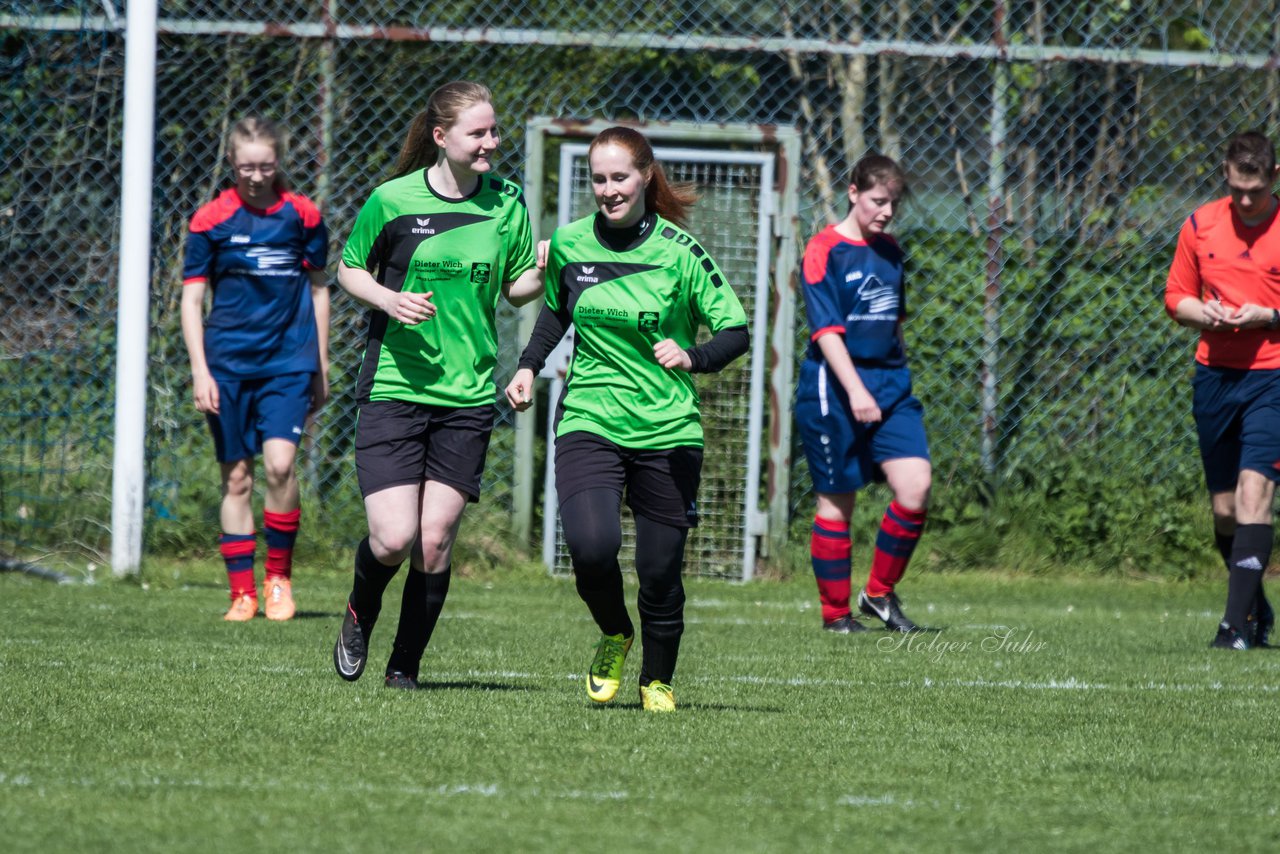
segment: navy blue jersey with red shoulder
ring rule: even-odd
[[[901,367],[907,364],[899,328],[905,313],[904,276],[904,255],[896,241],[888,235],[876,235],[865,241],[852,240],[840,234],[834,225],[826,228],[811,239],[806,247],[803,263],[803,290],[810,332],[807,358],[821,362],[823,357],[816,341],[825,334],[840,333],[855,365],[871,367]]]
[[[191,219],[186,245],[183,272],[184,284],[206,282],[212,291],[212,305],[205,322],[204,345],[210,371],[217,380],[253,379],[319,370],[318,340],[308,270],[322,270],[327,263],[328,233],[317,207],[303,195],[285,191],[275,205],[265,211],[245,205],[234,186],[200,208]]]

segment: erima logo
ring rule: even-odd
[[[296,435],[300,435],[304,432],[300,426],[293,426],[292,429],[292,433]]]
[[[582,267],[582,272],[589,275],[593,273],[595,269],[594,265],[590,266],[586,266]]]
[[[854,271],[847,274],[845,278],[845,282],[848,283],[859,280],[863,277],[862,271]]]
[[[1250,556],[1233,564],[1234,566],[1241,569],[1259,571],[1263,568],[1259,559],[1255,556]]]
[[[430,222],[430,217],[426,218],[415,218],[419,226],[428,226]]]
[[[581,274],[576,276],[576,281],[580,283],[587,283],[592,284],[599,283],[599,278],[590,274],[595,273],[596,265],[587,266],[585,265],[581,267]]]
[[[250,235],[234,235],[230,237],[229,242],[233,244],[246,244],[251,242],[251,238]]]

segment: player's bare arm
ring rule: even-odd
[[[843,336],[835,331],[818,337],[817,343],[828,366],[846,391],[854,419],[861,423],[876,423],[882,419],[880,408],[859,377],[843,341]]]
[[[502,288],[503,297],[511,304],[518,307],[528,303],[542,296],[545,288],[545,270],[548,254],[549,240],[538,241],[536,249],[536,266],[526,271],[514,281],[503,283]]]
[[[217,384],[208,367],[204,346],[203,304],[206,287],[202,280],[184,284],[180,306],[181,327],[191,366],[194,404],[198,412],[219,414],[219,398]]]
[[[367,271],[351,267],[344,262],[339,262],[337,278],[340,286],[356,300],[367,307],[384,312],[392,319],[407,325],[412,325],[429,320],[436,315],[437,307],[429,300],[434,292],[418,293],[392,291],[379,283]]]

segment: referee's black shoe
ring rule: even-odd
[[[1211,644],[1211,648],[1238,650],[1250,650],[1250,643],[1242,632],[1233,628],[1226,622],[1221,622],[1214,640]]]
[[[910,619],[902,612],[897,594],[893,592],[877,597],[869,596],[864,588],[858,595],[858,607],[863,614],[880,619],[888,630],[906,633],[922,630]]]
[[[1247,626],[1247,633],[1250,637],[1250,646],[1260,648],[1271,648],[1269,642],[1275,622],[1275,613],[1260,587]]]
[[[839,634],[850,634],[868,631],[868,628],[857,620],[850,612],[833,620],[824,622],[823,630]]]
[[[384,686],[388,688],[403,690],[416,690],[420,687],[415,677],[402,671],[393,669],[386,672],[384,679]]]
[[[360,678],[365,668],[368,654],[368,634],[373,626],[364,626],[359,622],[349,600],[346,604],[343,622],[333,652],[334,666],[339,676],[348,681],[355,681]]]

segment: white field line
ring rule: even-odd
[[[1227,684],[1220,681],[1205,683],[1173,683],[1153,680],[1139,683],[1117,684],[1090,682],[1068,677],[1063,679],[1031,680],[936,679],[929,678],[902,680],[892,684],[897,688],[961,689],[1042,690],[1179,693],[1198,692],[1255,692],[1267,694],[1280,694],[1280,685],[1251,685]],[[836,688],[841,689],[854,688],[883,689],[887,683],[869,680],[795,677],[780,678],[749,675],[701,676],[689,681],[694,684],[715,682],[773,687]],[[545,674],[517,671],[473,670],[457,672],[432,672],[425,677],[426,683],[484,679],[525,679],[539,681],[548,679]],[[561,674],[558,679],[577,682],[585,678],[583,673]]]
[[[551,790],[538,788],[517,790],[503,784],[491,783],[457,783],[432,786],[403,785],[393,786],[354,786],[355,790],[364,789],[381,793],[391,792],[420,797],[452,797],[456,796],[497,797],[513,797],[564,800],[611,801],[625,800],[630,796],[624,791]],[[100,790],[108,788],[220,789],[249,790],[261,785],[258,781],[214,780],[152,776],[103,780],[86,777],[57,780],[37,779],[28,774],[10,774],[0,771],[0,788],[44,787],[54,785]],[[339,786],[311,783],[300,784],[295,780],[275,780],[270,783],[271,790],[291,789],[304,792],[342,794],[354,790],[350,783]]]
[[[454,798],[461,797],[556,801],[621,802],[631,800],[633,795],[623,790],[588,791],[577,789],[553,789],[516,787],[497,783],[456,783],[433,786],[404,785],[356,786],[356,790],[363,790],[381,795],[398,794],[422,798]],[[0,790],[13,789],[80,788],[97,792],[113,789],[130,791],[139,789],[188,790],[247,790],[259,785],[260,781],[215,780],[153,776],[115,778],[106,780],[84,777],[65,779],[37,777],[27,774],[10,774],[0,771]],[[854,808],[883,807],[914,808],[914,800],[899,801],[891,795],[844,794],[834,798],[834,805]],[[339,786],[293,780],[274,780],[269,784],[272,791],[292,791],[315,795],[353,793],[350,784]],[[746,794],[739,802],[757,804],[761,801],[757,794]]]

